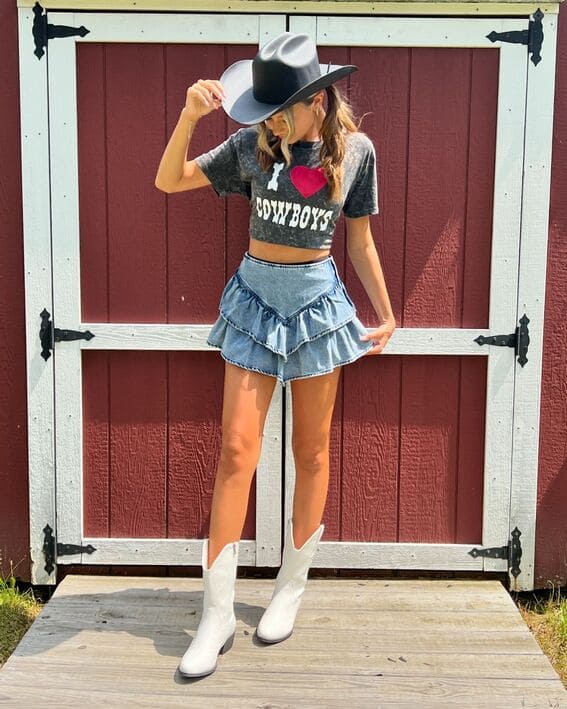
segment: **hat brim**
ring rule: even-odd
[[[268,118],[273,114],[288,107],[292,104],[331,84],[358,69],[355,65],[320,64],[321,76],[303,87],[292,95],[284,102],[280,104],[268,104],[257,101],[253,95],[252,60],[241,60],[232,64],[225,70],[220,78],[220,82],[225,90],[226,97],[222,102],[222,106],[226,113],[236,122],[248,125],[256,124]]]

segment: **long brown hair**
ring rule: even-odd
[[[325,87],[327,102],[327,111],[321,127],[321,137],[320,162],[329,183],[329,200],[340,201],[343,170],[343,161],[346,150],[346,133],[358,131],[365,113],[356,125],[353,109],[349,101],[334,84]],[[291,154],[288,139],[294,132],[293,106],[282,110],[282,117],[288,129],[287,134],[281,138],[273,134],[264,121],[255,125],[258,133],[256,152],[257,161],[264,171],[268,170],[276,160],[284,159],[288,167],[291,162]],[[315,94],[301,101],[306,106],[312,105]]]

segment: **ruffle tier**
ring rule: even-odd
[[[266,303],[244,283],[236,271],[224,288],[219,309],[220,315],[208,333],[207,344],[220,349],[225,360],[242,367],[277,377],[284,384],[290,380],[314,376],[330,372],[338,366],[351,362],[366,354],[375,344],[371,341],[361,341],[360,336],[366,334],[366,329],[356,314],[356,309],[341,280],[332,287],[289,317],[285,318]]]
[[[325,374],[332,371],[338,366],[352,362],[364,355],[375,345],[372,341],[359,341],[359,336],[366,333],[366,329],[356,316],[352,320],[340,327],[322,335],[313,342],[306,342],[303,347],[297,349],[285,361],[277,354],[260,344],[251,337],[245,335],[220,316],[211,330],[207,340],[208,344],[220,348],[222,357],[233,364],[276,377],[284,384],[290,380]],[[310,351],[311,345],[315,345],[314,349]]]
[[[261,299],[255,292],[250,290],[236,271],[224,287],[219,310],[222,320],[236,330],[247,335],[258,345],[281,357],[285,363],[306,342],[314,340],[339,330],[356,318],[356,309],[341,281],[337,280],[332,287],[288,317],[284,317]],[[216,346],[231,344],[227,340],[237,341],[235,337],[222,322],[216,322],[209,335],[210,343]],[[354,351],[347,352],[346,346],[349,340],[346,330],[342,343],[341,355],[354,355]],[[364,329],[361,324],[350,335],[358,336]],[[256,350],[258,356],[263,355],[260,350]],[[277,361],[277,357],[273,357],[270,362]]]

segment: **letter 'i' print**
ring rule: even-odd
[[[277,191],[278,187],[278,178],[280,173],[284,167],[284,163],[273,163],[273,173],[271,178],[267,185],[267,189],[271,189],[272,190]]]

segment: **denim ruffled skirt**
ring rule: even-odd
[[[373,341],[360,341],[360,336],[366,334],[367,330],[356,315],[356,308],[340,278],[332,255],[311,263],[297,264],[272,263],[252,256],[246,251],[240,264],[223,289],[219,307],[219,316],[209,332],[206,343],[218,349],[225,360],[241,367],[276,377],[285,386],[287,381],[329,373],[339,365],[353,362],[374,347]]]

